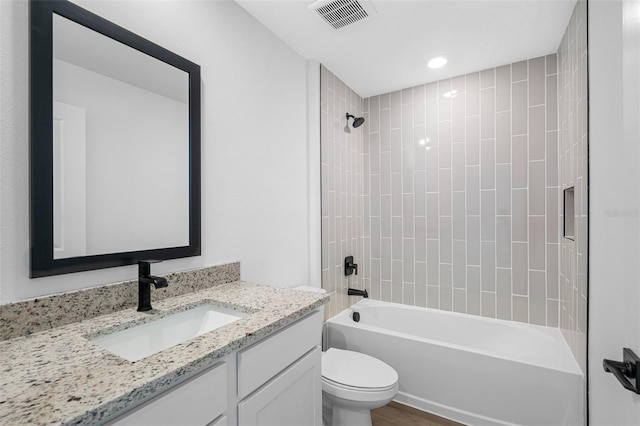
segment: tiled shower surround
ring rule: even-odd
[[[586,371],[587,294],[588,207],[587,156],[588,127],[587,122],[587,56],[586,1],[580,0],[577,4],[558,51],[559,73],[559,120],[560,176],[561,190],[573,187],[575,200],[574,225],[574,239],[561,238],[560,253],[560,327],[582,370]],[[562,208],[560,212],[564,220]]]
[[[347,287],[362,288],[362,270],[348,277],[344,277],[344,257],[354,255],[354,261],[362,269],[363,257],[361,236],[363,227],[362,216],[362,143],[363,127],[354,130],[350,125],[350,132],[345,131],[347,112],[358,117],[362,116],[363,99],[323,66],[321,72],[321,131],[322,195],[322,284],[324,289],[333,294],[329,303],[325,305],[325,318],[329,318],[352,304],[355,298],[350,301],[347,292]],[[352,124],[353,118],[348,121]]]
[[[367,123],[363,142],[364,284],[376,299],[550,326],[558,325],[558,220],[557,76],[556,55],[542,57],[365,99],[364,112]]]
[[[556,54],[368,98],[363,101],[365,125],[345,137],[362,132],[362,251],[360,271],[364,286],[374,299],[553,326],[558,326],[558,171],[556,82]],[[343,137],[344,117],[338,116],[342,121],[332,127]],[[335,313],[349,305],[349,301],[338,301]],[[340,274],[340,257],[331,263]],[[358,183],[354,182],[344,188],[357,191]],[[353,145],[346,152],[357,153],[360,145]],[[354,229],[350,241],[357,239],[359,229]],[[326,70],[329,88],[331,79],[339,81]],[[328,164],[323,153],[323,172]],[[329,237],[338,231],[329,229]],[[333,240],[328,239],[329,252]]]

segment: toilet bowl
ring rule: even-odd
[[[387,404],[394,398],[398,391],[398,373],[387,364],[373,357],[359,352],[330,348],[322,356],[323,423],[328,426],[371,426],[371,417],[370,410]]]
[[[391,366],[371,356],[358,352],[334,348],[330,348],[322,354],[321,368],[322,374],[323,422],[324,426],[372,426],[370,410],[386,405],[394,398],[398,391],[398,374]],[[327,293],[324,289],[306,286],[294,287],[295,290],[322,293]]]

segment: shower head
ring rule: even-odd
[[[354,129],[362,125],[365,121],[366,120],[362,117],[355,117],[355,116],[348,113],[346,114],[347,122],[347,126],[349,118],[354,118],[354,121],[352,125]]]

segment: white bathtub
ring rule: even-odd
[[[395,400],[468,425],[526,425],[537,426],[584,425],[584,377],[558,329],[544,327],[423,308],[364,299],[326,322],[328,346],[358,351],[377,357],[395,368],[399,375],[400,392]],[[351,316],[355,310],[360,314],[360,322],[354,322]]]

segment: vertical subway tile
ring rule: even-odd
[[[558,148],[557,131],[546,132],[546,151],[547,177],[546,181],[547,186],[558,186],[559,181],[558,178],[559,163],[558,160]]]
[[[523,295],[528,295],[528,243],[522,243],[514,242],[512,245],[512,290],[514,294]]]
[[[481,100],[481,113],[480,117],[481,127],[481,139],[491,138],[495,137],[495,88],[488,88],[486,89],[482,89],[480,94]]]
[[[391,220],[392,220],[391,207],[391,195],[381,195],[381,223],[380,221],[381,228],[381,237],[386,238],[390,238],[392,233]]]
[[[403,264],[402,260],[392,260],[392,278],[391,282],[394,283],[402,283],[403,281]]]
[[[440,261],[439,254],[439,240],[427,240],[427,285],[433,285],[438,286],[440,281],[439,276],[439,265]]]
[[[512,235],[513,241],[525,242],[528,241],[528,226],[527,189],[514,189],[512,192]]]
[[[451,168],[451,121],[444,121],[444,122],[440,122],[438,130],[439,134],[438,142],[439,160],[439,168]]]
[[[381,280],[391,280],[391,270],[392,266],[391,249],[391,238],[381,238]]]
[[[480,170],[479,166],[473,166],[471,167],[467,167],[466,178],[466,196],[467,198],[466,207],[468,215],[480,215]]]
[[[544,105],[531,107],[529,109],[529,128],[528,132],[529,138],[529,160],[541,160],[545,159],[546,137],[545,114],[545,109]]]
[[[406,192],[403,196],[403,236],[406,238],[413,238],[414,226],[413,222],[414,222],[413,194],[406,194]]]
[[[547,207],[546,211],[547,227],[547,243],[557,243],[559,238],[560,231],[559,222],[559,192],[558,188],[547,188],[546,192],[547,198]]]
[[[380,190],[381,194],[391,194],[391,165],[390,152],[381,152],[380,155]]]
[[[481,305],[481,316],[489,318],[496,318],[495,305],[495,297],[496,299],[495,293],[482,291],[481,296],[482,296]]]
[[[505,111],[510,110],[511,104],[511,65],[507,65],[496,68],[496,111]]]
[[[465,241],[461,240],[453,240],[453,287],[456,288],[466,288],[466,245]]]
[[[517,82],[515,81],[527,80],[528,64],[526,60],[522,61],[512,64],[512,81]]]
[[[511,215],[511,168],[509,164],[501,164],[496,166],[496,215]]]
[[[439,174],[439,193],[440,215],[443,216],[451,216],[451,169],[440,169]]]
[[[557,75],[551,75],[546,77],[546,128],[547,131],[553,130],[557,130],[558,126],[557,91]]]
[[[450,216],[440,216],[440,225],[439,229],[440,233],[440,263],[451,263],[452,259],[452,223]]]
[[[453,192],[453,239],[464,240],[466,235],[465,231],[466,225],[465,202],[465,192]]]
[[[380,110],[379,105],[379,96],[374,96],[370,98],[369,117],[370,118],[369,123],[369,131],[372,133],[379,131],[379,114]]]
[[[512,85],[512,135],[523,135],[527,133],[528,119],[527,83],[525,80],[520,82],[514,82]]]
[[[545,273],[544,271],[530,271],[530,284],[529,307],[530,323],[540,325],[546,325],[546,320],[547,316],[546,311],[546,296]]]
[[[413,102],[413,88],[404,88],[406,89],[402,89],[402,104],[412,104]]]
[[[427,234],[427,238],[432,239],[437,239],[439,236],[439,198],[437,193],[428,193],[427,196],[426,207],[427,213],[426,222]]]
[[[547,298],[554,299],[559,299],[559,281],[558,283],[559,271],[558,265],[559,259],[559,244],[547,244]]]
[[[496,310],[496,317],[500,319],[511,320],[512,295],[511,290],[511,270],[499,268],[497,271],[496,283],[497,287],[496,294],[496,299],[497,303]]]
[[[399,129],[401,126],[401,113],[402,109],[401,108],[402,105],[401,92],[397,91],[390,94],[390,127],[393,131],[393,129]]]
[[[453,312],[466,313],[466,292],[464,289],[454,288],[453,291]]]
[[[496,220],[496,263],[498,267],[511,268],[511,217],[502,217],[498,216]]]
[[[507,164],[511,163],[511,111],[504,111],[496,114],[496,146],[495,150],[496,152],[495,156],[497,164]]]
[[[540,105],[545,103],[545,60],[544,56],[528,60],[529,74],[528,78],[529,88],[529,106]]]
[[[427,192],[437,192],[439,187],[439,183],[438,174],[439,174],[438,161],[439,151],[437,146],[430,148],[426,153],[426,168],[427,176],[426,174],[427,184]]]
[[[481,241],[495,241],[495,191],[491,190],[481,191]]]
[[[392,217],[392,259],[397,260],[402,260],[403,256],[402,254],[403,246],[402,248],[403,240],[403,230],[402,217]]]
[[[491,68],[490,69],[484,70],[480,72],[480,88],[482,89],[491,88],[495,86],[495,69]]]
[[[425,216],[426,214],[426,174],[424,170],[414,172],[414,207],[416,216]]]
[[[460,93],[452,99],[452,143],[465,142],[465,114],[466,96],[464,93]]]
[[[495,140],[491,139],[487,139],[485,140],[481,140],[481,160],[480,164],[481,178],[481,189],[495,189]]]
[[[413,306],[415,303],[415,288],[414,284],[408,283],[404,283],[403,286],[403,294],[402,303],[404,304]]]
[[[426,145],[425,147],[426,142],[425,125],[415,126],[415,137],[418,142],[415,146],[414,151],[414,170],[425,170],[426,166]]]
[[[403,149],[403,165],[402,169],[403,179],[402,181],[403,193],[413,193],[413,188],[414,156],[414,149]]]
[[[481,244],[481,272],[482,276],[481,287],[483,291],[490,291],[495,292],[495,279],[496,281],[495,273],[496,269],[495,254],[495,242],[482,241]]]
[[[413,109],[414,117],[414,125],[418,125],[425,124],[426,110],[425,112],[426,103],[426,94],[424,85],[423,85],[413,87],[413,101],[414,111]]]
[[[529,219],[530,234],[529,235],[529,268],[536,270],[545,270],[545,265],[546,261],[545,254],[545,220],[544,216],[531,216]]]
[[[380,109],[386,109],[390,108],[390,95],[391,94],[388,93],[380,95]]]
[[[480,216],[467,216],[467,261],[468,265],[480,265]]]
[[[440,267],[440,309],[450,311],[452,310],[452,295],[451,272],[451,264],[441,264]]]
[[[534,215],[545,215],[545,201],[546,197],[545,190],[545,165],[544,161],[535,161],[529,163],[529,214]]]
[[[380,111],[380,128],[379,132],[380,148],[380,152],[386,152],[390,151],[391,146],[390,127],[390,120],[389,115],[390,111],[389,109],[385,109]]]
[[[451,120],[451,98],[443,95],[446,93],[451,91],[451,80],[450,79],[446,80],[442,80],[438,82],[438,86],[439,114],[438,121],[442,122],[443,121]]]
[[[414,135],[413,134],[414,127],[413,122],[413,104],[402,104],[401,130],[402,140],[402,145],[403,149],[413,148]]]
[[[415,277],[416,291],[420,287],[426,287],[427,283],[427,266],[426,262],[416,262],[415,267]],[[425,290],[425,303],[426,301],[426,288]]]
[[[429,83],[425,85],[426,98],[427,100],[432,99],[437,99],[438,95],[438,89],[437,82],[432,82],[434,83]]]
[[[467,117],[471,116],[480,115],[480,110],[479,101],[480,97],[479,90],[480,90],[479,73],[466,74],[466,86],[465,90],[466,104],[466,113]]]
[[[513,137],[512,186],[514,188],[527,188],[528,170],[528,160],[527,135],[522,135]]]
[[[402,216],[402,196],[403,192],[402,187],[402,173],[391,173],[391,194],[392,216]]]
[[[391,300],[388,300],[394,303],[402,303],[403,293],[403,284],[401,283],[397,283],[394,286],[392,282],[382,281],[382,285],[383,291],[386,286],[389,286],[391,290]]]
[[[465,191],[465,145],[462,143],[454,143],[452,146],[452,165],[453,191]]]
[[[426,218],[423,216],[416,216],[414,221],[415,231],[415,261],[426,261],[427,255],[426,238],[427,240],[426,231]]]
[[[467,266],[467,313],[474,315],[480,315],[480,292],[481,294],[480,285],[480,266]]]
[[[528,298],[524,296],[520,296],[514,295],[512,299],[513,303],[513,320],[515,321],[528,323],[529,319],[528,308],[529,308],[528,303]]]
[[[546,75],[558,74],[557,73],[557,54],[554,53],[546,56]]]
[[[439,106],[437,97],[432,99],[427,99],[425,103],[425,115],[426,123],[438,123],[438,106]]]
[[[480,131],[479,116],[473,116],[471,117],[467,117],[466,124],[466,140],[465,144],[466,150],[466,166],[479,165],[480,163]]]
[[[558,300],[547,299],[547,327],[558,327],[559,323],[559,305]]]
[[[401,134],[399,129],[395,129],[390,131],[390,145],[391,151],[390,155],[391,165],[391,172],[402,172],[402,153],[401,138]]]
[[[439,309],[440,305],[439,304],[439,287],[430,285],[428,286],[427,287],[427,307],[430,308],[435,309]]]
[[[414,238],[405,238],[403,241],[403,282],[407,282],[412,283],[414,282]]]

